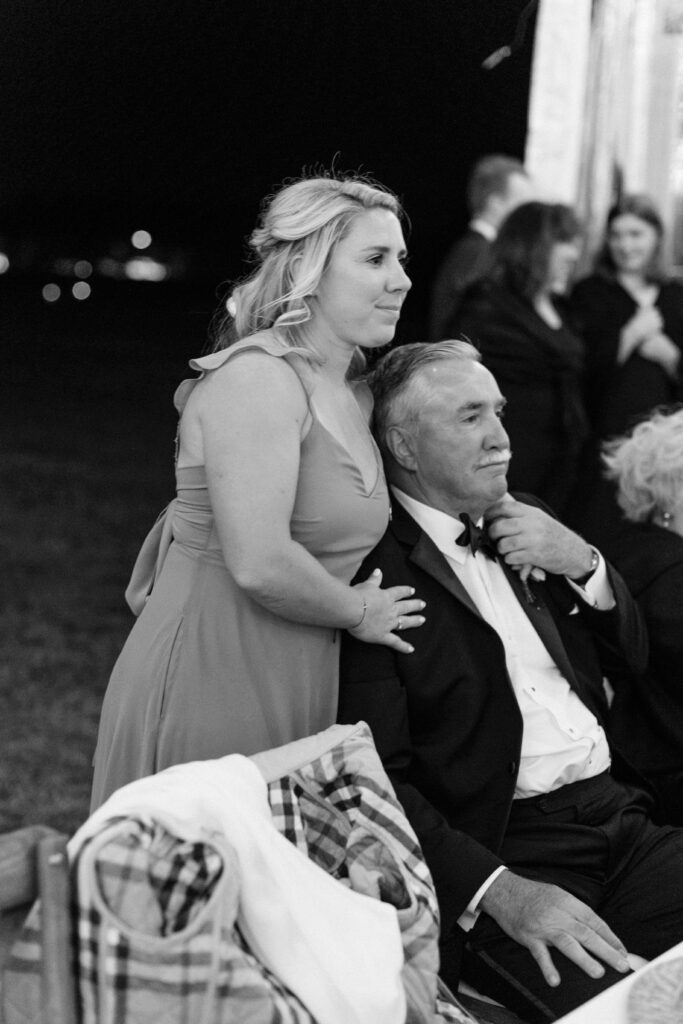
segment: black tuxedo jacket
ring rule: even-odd
[[[610,715],[612,733],[636,767],[646,775],[664,772],[679,772],[683,767],[683,690],[681,683],[683,660],[683,536],[651,523],[624,523],[606,540],[605,551],[621,573],[640,609],[648,630],[650,651],[648,668],[643,675],[624,680],[617,688]]]
[[[365,579],[376,566],[383,570],[383,586],[411,585],[426,604],[424,625],[403,635],[416,649],[407,656],[382,645],[364,644],[345,633],[342,644],[339,710],[340,722],[366,721],[371,727],[380,756],[418,838],[434,878],[441,911],[443,939],[447,939],[475,892],[501,861],[498,854],[504,836],[516,782],[523,730],[522,718],[508,673],[502,640],[481,615],[438,549],[397,501],[387,532],[359,569],[357,580]],[[528,603],[515,572],[505,570],[524,609],[563,675],[604,726],[607,716],[602,675],[643,670],[647,657],[647,639],[640,615],[619,574],[607,568],[617,604],[612,611],[598,611],[587,606],[563,577],[549,575],[545,583],[531,582],[535,603]],[[622,766],[612,750],[615,773]],[[624,764],[621,777],[634,779]],[[524,496],[529,504],[541,504]]]

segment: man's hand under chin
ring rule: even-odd
[[[581,537],[540,508],[522,503],[507,494],[486,511],[489,535],[495,543],[499,554],[510,567],[519,568],[530,565],[558,575],[565,575],[571,578],[584,576],[590,569],[592,560],[592,549]]]

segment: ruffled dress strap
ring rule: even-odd
[[[219,368],[236,355],[247,350],[260,350],[272,356],[286,359],[300,379],[308,400],[311,396],[305,380],[291,362],[292,357],[300,357],[309,362],[311,353],[308,349],[288,345],[274,334],[264,332],[244,339],[228,347],[201,357],[194,358],[189,361],[190,368],[198,372],[199,376],[183,380],[174,393],[174,404],[179,415],[182,415],[185,405],[196,384],[210,372]]]

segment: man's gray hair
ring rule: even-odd
[[[434,381],[430,375],[423,372],[425,368],[439,362],[457,362],[464,363],[479,362],[481,358],[479,352],[470,342],[463,340],[445,340],[435,343],[414,343],[400,346],[391,350],[379,361],[367,378],[374,397],[374,413],[373,420],[375,437],[383,453],[387,452],[387,432],[393,426],[400,426],[412,429],[417,423],[421,409],[432,393]]]

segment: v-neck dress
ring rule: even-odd
[[[135,570],[144,577],[150,565],[153,587],[144,578],[141,597],[134,598],[142,609],[113,671],[103,706],[94,764],[93,809],[121,785],[174,764],[238,753],[247,755],[293,741],[329,727],[336,720],[339,646],[336,629],[292,622],[264,608],[241,590],[225,565],[210,505],[204,466],[177,468],[177,495],[146,542]],[[376,445],[377,478],[369,491],[354,457],[317,419],[308,384],[300,377],[308,396],[312,423],[301,447],[299,477],[290,528],[293,539],[302,544],[336,579],[349,584],[364,558],[383,535],[390,514],[388,493]],[[246,341],[190,363],[193,368],[208,374],[248,347],[257,347],[297,369],[296,350],[268,339]],[[195,380],[183,382],[175,396],[180,413]]]

